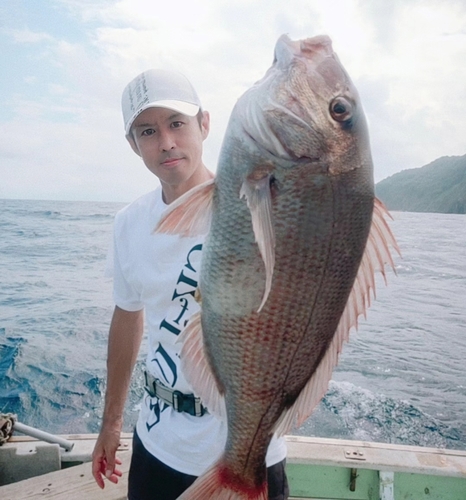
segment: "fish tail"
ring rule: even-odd
[[[197,479],[190,488],[181,495],[178,500],[268,500],[268,489],[266,479],[261,486],[250,487],[239,480],[235,480],[229,470],[222,462],[218,462]]]

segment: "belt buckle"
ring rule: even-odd
[[[172,406],[174,410],[180,413],[184,412],[197,417],[203,416],[208,411],[203,406],[199,397],[194,396],[194,394],[185,394],[180,391],[171,389],[167,387],[165,392],[171,393],[170,396],[162,394],[158,391],[157,386],[158,380],[149,375],[148,371],[144,371],[145,383],[145,389],[149,396],[158,398]],[[164,387],[160,381],[159,385]]]
[[[200,398],[195,396],[191,394],[187,395],[179,391],[173,391],[173,408],[178,412],[185,412],[193,416],[199,417],[203,415],[205,411],[201,403]]]
[[[174,390],[176,391],[173,391],[173,407],[176,411],[180,413],[184,411],[184,401],[185,403],[184,394],[178,390]]]
[[[194,412],[195,412],[194,416],[198,417],[203,416],[205,412],[205,408],[203,407],[201,403],[201,399],[198,397],[194,397]]]

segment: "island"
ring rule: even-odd
[[[404,170],[385,179],[376,184],[376,196],[383,201],[389,210],[398,211],[465,214],[466,210],[466,155],[462,156],[448,156],[439,158],[425,166],[418,168]]]

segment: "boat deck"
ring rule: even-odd
[[[287,436],[288,448],[287,469],[292,499],[346,500],[466,500],[466,451],[458,451],[353,441]],[[117,486],[108,482],[103,491],[98,488],[92,477],[90,459],[96,436],[92,435],[65,436],[76,443],[71,452],[59,451],[58,446],[26,438],[15,438],[0,449],[0,484],[8,482],[8,474],[20,468],[22,473],[28,475],[28,462],[62,469],[49,472],[43,470],[41,475],[0,486],[0,499],[5,500],[48,499],[61,500],[114,500],[126,498],[127,479],[130,457],[131,435],[124,435],[118,454],[122,461],[123,476]]]

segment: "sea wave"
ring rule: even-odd
[[[466,384],[464,380],[464,362],[466,351],[464,293],[466,282],[466,249],[465,216],[395,213],[392,226],[404,256],[396,261],[397,275],[389,272],[387,288],[381,279],[377,283],[377,296],[358,332],[352,332],[327,393],[308,421],[296,432],[307,435],[466,449]],[[113,310],[111,281],[103,277],[107,250],[112,238],[112,218],[123,204],[101,203],[0,200],[2,279],[0,294],[0,411],[17,413],[21,422],[58,433],[98,432],[103,408],[108,328]],[[131,430],[137,417],[137,408],[143,393],[144,343],[134,374],[125,411],[125,430]]]

